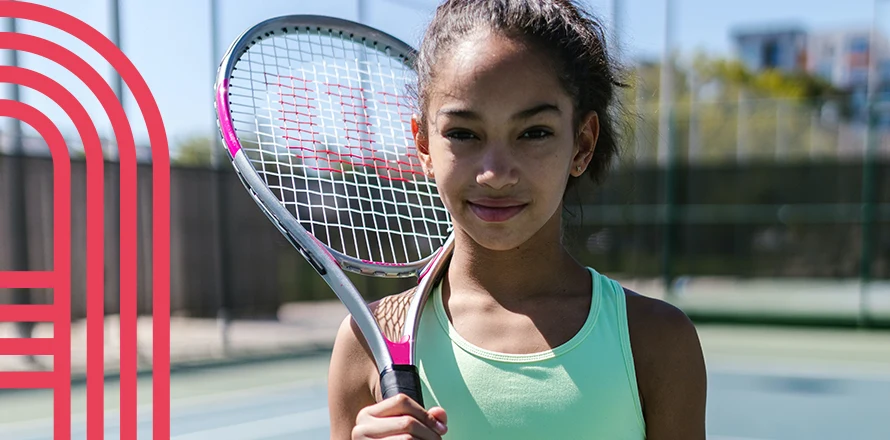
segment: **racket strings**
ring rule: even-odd
[[[374,310],[374,316],[380,329],[384,336],[391,341],[398,342],[401,338],[403,334],[403,328],[405,324],[413,295],[415,290],[411,290],[395,295],[388,296],[381,299]]]
[[[268,186],[301,224],[320,241],[349,256],[376,263],[404,264],[418,261],[430,255],[445,241],[451,218],[439,199],[435,185],[423,171],[410,133],[411,103],[404,90],[415,75],[410,68],[392,57],[364,43],[321,32],[302,31],[265,39],[254,45],[242,56],[230,81],[232,118],[244,151]]]

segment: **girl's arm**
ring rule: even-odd
[[[357,416],[360,410],[376,403],[370,373],[376,370],[370,351],[356,324],[348,315],[341,324],[334,344],[328,378],[328,399],[331,439],[336,440],[351,439]]]
[[[707,379],[703,353],[695,327],[684,313],[668,303],[629,292],[627,297],[629,329],[639,390],[647,432],[647,440],[704,440],[706,436],[705,422],[706,412]]]

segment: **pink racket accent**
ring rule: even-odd
[[[218,119],[222,136],[233,158],[240,149],[240,144],[231,121],[229,104],[227,96],[229,83],[225,79],[219,86],[216,97],[217,111],[221,115]]]
[[[406,336],[397,342],[390,341],[388,338],[384,338],[392,358],[393,364],[400,365],[409,365],[411,362],[410,355],[410,351],[412,340]]]

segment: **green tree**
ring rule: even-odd
[[[209,136],[203,135],[192,135],[177,144],[172,160],[173,164],[189,166],[210,166],[212,149],[218,145]]]
[[[830,150],[836,147],[836,122],[825,122],[821,117],[823,110],[833,108],[841,119],[849,116],[847,96],[820,78],[804,73],[789,74],[776,70],[752,72],[737,60],[708,57],[698,53],[690,63],[674,62],[672,130],[672,144],[681,158],[694,154],[697,159],[734,160],[736,156],[756,157],[775,157],[779,151],[792,156],[813,150]],[[658,137],[660,63],[644,62],[638,64],[632,76],[632,87],[625,92],[624,101],[631,113],[626,125],[632,131],[631,142],[638,155],[647,158],[654,158]]]

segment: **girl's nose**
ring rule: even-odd
[[[518,175],[510,146],[505,143],[499,142],[497,143],[491,143],[485,147],[480,170],[476,179],[479,185],[487,186],[493,189],[501,189],[509,186],[514,185],[518,182]]]

